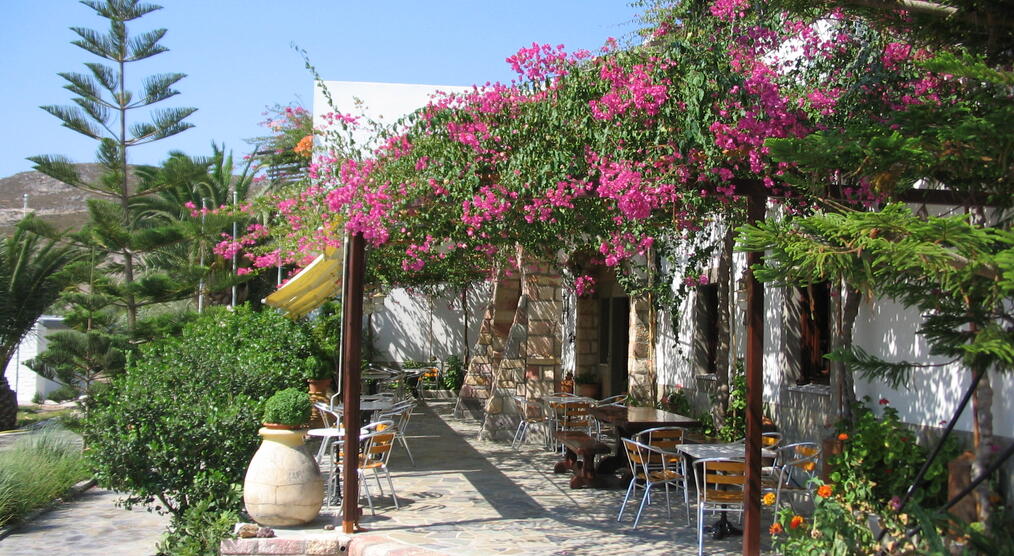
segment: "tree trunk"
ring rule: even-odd
[[[852,347],[854,339],[853,334],[856,320],[862,299],[862,293],[850,287],[846,283],[844,289],[844,296],[842,326],[843,341],[842,345],[848,348]],[[853,408],[856,402],[854,372],[842,365],[842,396],[841,400],[842,406],[842,418],[850,422],[853,417]]]
[[[16,425],[16,417],[18,406],[16,392],[10,386],[5,376],[4,372],[11,359],[12,349],[2,356],[2,361],[0,361],[0,431],[14,429]]]
[[[732,266],[734,239],[734,230],[730,227],[723,238],[717,273],[717,295],[718,299],[717,332],[718,341],[716,346],[715,361],[716,388],[715,397],[716,402],[712,408],[712,415],[716,429],[720,428],[724,423],[730,395],[730,362],[731,340],[731,316]]]
[[[994,456],[995,440],[993,436],[992,409],[993,390],[991,386],[989,373],[983,368],[972,372],[982,372],[983,376],[973,394],[972,402],[974,419],[973,438],[975,458],[971,468],[973,478],[981,476],[990,465]],[[988,523],[992,513],[992,509],[990,481],[986,480],[981,482],[972,493],[976,502],[979,522]]]

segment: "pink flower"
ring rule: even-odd
[[[886,405],[890,403],[886,398],[882,398],[879,400],[879,404],[882,405]]]

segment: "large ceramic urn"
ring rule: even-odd
[[[263,427],[258,431],[263,441],[251,461],[244,480],[244,501],[247,512],[257,523],[267,526],[289,526],[303,524],[315,519],[322,505],[324,494],[323,479],[317,463],[303,442],[304,431],[271,429]]]

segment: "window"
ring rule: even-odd
[[[825,282],[796,289],[799,309],[800,349],[799,355],[800,374],[797,384],[829,384],[829,361],[823,357],[830,349],[830,286]]]
[[[715,373],[717,369],[717,358],[719,335],[719,321],[718,288],[717,284],[697,286],[696,315],[697,328],[694,339],[694,352],[699,374],[708,373]]]

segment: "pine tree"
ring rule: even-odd
[[[175,226],[151,225],[134,210],[134,201],[154,193],[151,189],[135,185],[127,155],[130,148],[171,137],[193,126],[185,121],[196,108],[168,108],[154,109],[150,107],[179,94],[174,87],[185,75],[181,73],[154,74],[143,79],[139,95],[127,89],[127,66],[167,51],[160,43],[167,29],[158,29],[133,36],[128,33],[127,23],[162,7],[137,0],[81,0],[84,4],[109,21],[109,30],[105,33],[77,26],[71,29],[80,37],[71,43],[110,63],[85,63],[90,73],[61,73],[76,106],[45,106],[41,108],[63,121],[63,126],[100,142],[97,157],[105,172],[97,181],[85,181],[70,161],[62,156],[31,156],[36,170],[70,185],[105,198],[89,201],[90,224],[86,229],[90,243],[109,252],[102,269],[120,280],[105,291],[115,296],[126,312],[128,332],[133,333],[137,326],[138,310],[144,306],[178,296],[181,286],[166,276],[146,272],[138,255],[182,239]]]

